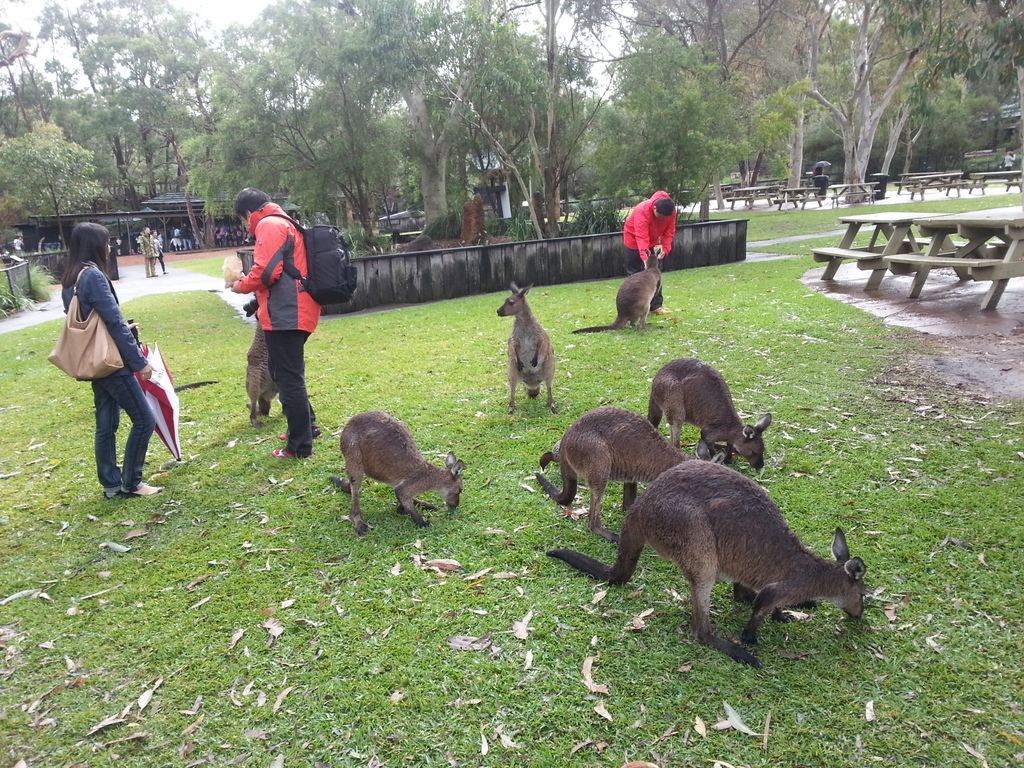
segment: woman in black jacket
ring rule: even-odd
[[[146,496],[158,493],[164,489],[145,484],[141,478],[149,441],[155,428],[155,419],[134,372],[139,372],[143,379],[150,379],[153,369],[141,352],[130,327],[122,315],[113,285],[107,275],[109,254],[109,234],[105,227],[94,223],[79,223],[72,231],[69,243],[69,255],[61,278],[63,303],[66,311],[77,290],[81,318],[86,319],[92,311],[98,312],[118,347],[125,367],[104,378],[92,380],[96,418],[95,451],[98,477],[106,498]],[[125,410],[132,422],[126,445],[123,465],[118,467],[116,437],[121,409]]]

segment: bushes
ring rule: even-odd
[[[574,217],[566,223],[564,236],[581,236],[593,234],[603,234],[621,231],[624,220],[619,210],[618,206],[608,201],[604,201],[596,205],[590,201],[583,200],[576,205]]]
[[[44,302],[50,299],[50,286],[55,279],[47,269],[37,264],[30,263],[26,266],[19,267],[5,273],[0,280],[0,317],[5,317],[22,310],[30,308],[33,302]]]

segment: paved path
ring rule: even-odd
[[[174,262],[168,262],[168,274],[146,279],[144,266],[118,262],[120,278],[114,285],[118,298],[122,305],[140,296],[188,291],[206,291],[220,295],[227,302],[241,312],[241,306],[251,297],[224,290],[224,280],[175,266]],[[50,300],[36,305],[34,309],[20,312],[0,320],[0,334],[35,325],[52,319],[65,317],[59,291],[54,291]],[[220,251],[202,253],[199,257],[206,258],[220,255]],[[233,254],[235,249],[230,249],[223,254]]]

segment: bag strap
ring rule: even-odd
[[[298,280],[304,289],[306,286],[307,276],[302,274],[295,265],[294,260],[294,251],[283,257],[283,272],[293,279]],[[283,218],[291,223],[301,236],[305,236],[305,229],[296,221],[286,214],[280,213],[268,213],[261,220],[271,217]],[[308,269],[308,259],[309,255],[307,252],[307,271]]]

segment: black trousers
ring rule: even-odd
[[[627,277],[645,270],[644,261],[641,259],[639,250],[624,247],[624,264]],[[650,307],[651,311],[662,307],[664,301],[660,285],[658,290],[652,299]]]
[[[309,400],[305,380],[304,345],[310,334],[300,330],[265,331],[268,356],[268,366],[271,377],[279,388],[279,398],[288,426],[288,437],[285,450],[300,457],[312,455],[312,426],[315,422],[315,415]]]

